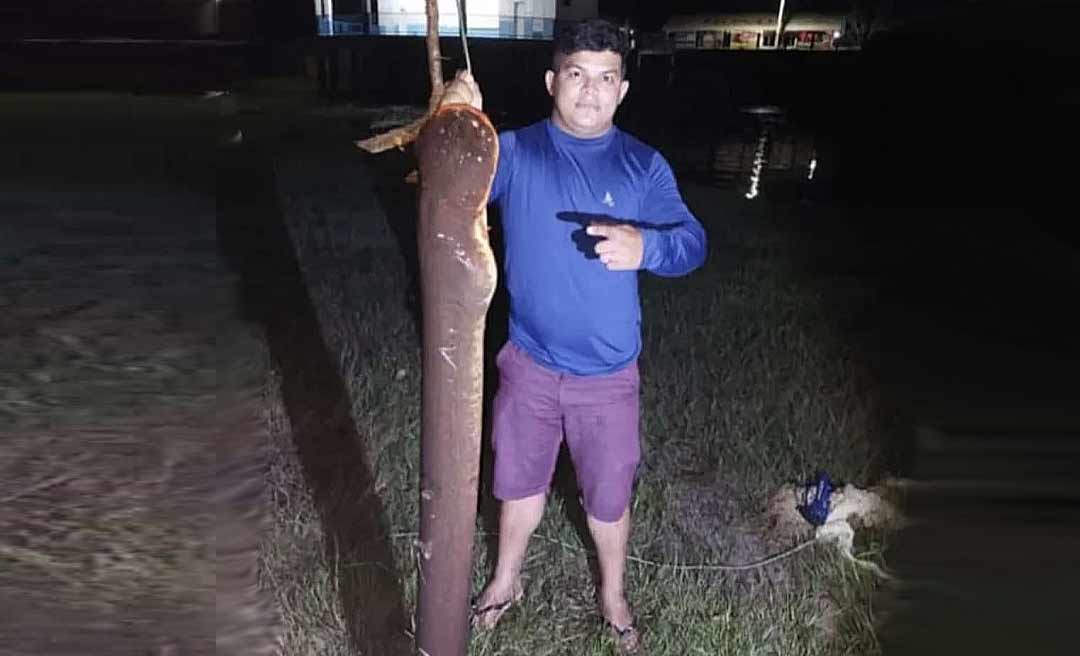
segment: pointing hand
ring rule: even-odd
[[[594,223],[588,226],[586,234],[603,238],[595,245],[595,251],[604,265],[611,271],[630,271],[639,269],[642,263],[644,246],[642,234],[638,229],[628,225],[618,225],[598,224]]]

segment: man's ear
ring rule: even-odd
[[[554,71],[548,69],[545,74],[545,84],[549,95],[554,96],[553,86],[555,75]]]
[[[619,95],[618,102],[620,105],[627,93],[629,89],[630,81],[623,79],[620,85],[620,90]]]

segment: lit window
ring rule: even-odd
[[[676,48],[685,49],[691,49],[695,47],[696,41],[696,36],[695,32],[683,31],[671,33],[671,38],[673,43]]]

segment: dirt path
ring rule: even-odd
[[[263,432],[259,416],[265,356],[258,330],[239,318],[234,279],[219,256],[215,233],[215,156],[224,127],[222,107],[201,99],[78,94],[0,96],[0,135],[6,147],[0,173],[0,455],[0,651],[5,654],[210,654],[218,632],[243,633],[251,646],[266,636],[249,633],[258,622],[249,602],[255,583],[255,535],[260,519],[259,450]]]

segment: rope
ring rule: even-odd
[[[743,564],[688,564],[684,565],[654,561],[630,555],[627,556],[627,561],[642,565],[667,568],[680,571],[746,571],[760,568],[791,556],[815,543],[817,539],[809,539],[790,548],[759,560]],[[534,533],[534,536],[558,545],[568,550],[586,553],[594,553],[594,550],[566,543],[539,533]]]
[[[755,561],[743,564],[689,564],[683,565],[672,563],[654,561],[631,555],[627,555],[627,561],[641,565],[666,568],[681,571],[745,571],[760,568],[789,557],[803,550],[817,542],[817,537],[800,543],[788,549]],[[583,553],[596,553],[592,549],[567,543],[540,533],[534,533],[532,537],[538,538],[561,547],[567,550]],[[392,539],[410,538],[415,539],[419,537],[419,533],[413,532],[391,534]],[[478,534],[487,537],[499,535],[496,533],[478,532]]]
[[[470,75],[472,74],[471,61],[468,46],[466,31],[466,18],[463,6],[463,0],[457,0],[457,4],[459,21],[459,30],[466,64],[466,68]]]

